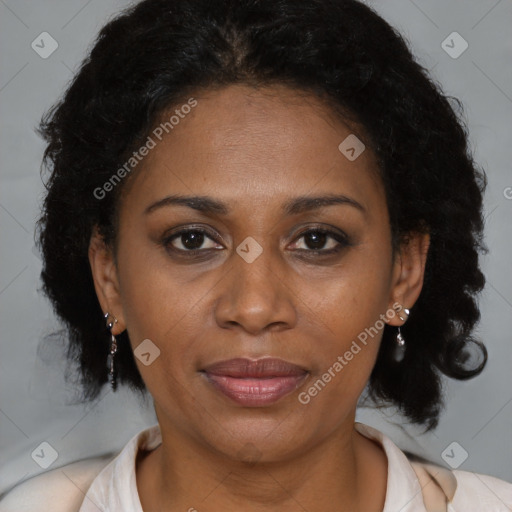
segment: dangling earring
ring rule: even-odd
[[[107,327],[111,333],[111,339],[110,352],[107,358],[107,367],[109,371],[109,378],[113,392],[115,392],[117,388],[117,384],[115,376],[114,361],[114,357],[117,351],[117,342],[115,337],[112,333],[112,329],[115,323],[119,322],[114,316],[107,312],[104,316],[106,323]],[[112,317],[113,321],[108,318]]]
[[[398,326],[396,337],[396,345],[395,349],[394,358],[399,363],[403,358],[405,353],[405,340],[402,335],[400,326]],[[400,320],[406,322],[410,314],[410,310],[406,308],[400,308],[397,313]]]
[[[405,341],[401,333],[401,327],[399,326],[397,331],[396,338],[396,342],[398,346],[402,347],[405,345]]]

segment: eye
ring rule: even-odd
[[[217,250],[225,248],[215,240],[216,236],[207,230],[200,228],[183,229],[163,238],[162,243],[168,250],[181,255],[195,255],[201,253],[205,254],[212,250]],[[302,232],[293,244],[292,249],[303,253],[323,255],[333,254],[350,245],[349,238],[343,233],[321,228],[315,228]]]
[[[347,236],[337,232],[325,229],[315,228],[302,233],[296,240],[294,243],[295,247],[292,247],[296,250],[317,254],[329,254],[337,252],[350,244]]]
[[[166,237],[163,243],[168,248],[175,251],[193,253],[200,251],[205,251],[209,249],[218,249],[219,245],[213,239],[212,235],[204,229],[194,228],[196,229],[185,229]]]

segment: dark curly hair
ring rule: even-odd
[[[460,102],[443,94],[441,87],[430,78],[425,68],[415,61],[404,39],[370,8],[354,0],[144,0],[123,12],[104,27],[61,101],[43,116],[39,129],[47,144],[43,162],[49,171],[43,211],[38,223],[38,241],[45,261],[42,272],[43,289],[66,326],[69,337],[68,359],[79,364],[84,401],[96,398],[107,379],[106,363],[109,336],[95,292],[88,257],[88,246],[94,225],[116,253],[117,212],[121,193],[134,173],[101,200],[92,192],[105,183],[149,134],[162,114],[195,92],[240,83],[256,87],[280,84],[323,98],[343,121],[356,123],[363,128],[364,143],[376,154],[389,212],[394,252],[411,232],[429,232],[431,240],[422,292],[402,330],[409,342],[402,362],[392,359],[396,328],[386,324],[377,360],[367,388],[374,402],[395,404],[411,421],[431,428],[436,425],[442,405],[441,374],[464,380],[481,372],[487,360],[486,348],[470,335],[480,316],[476,298],[485,282],[478,260],[479,252],[487,251],[483,241],[482,195],[486,185],[485,173],[476,166],[467,144],[467,131]],[[118,337],[118,380],[145,395],[145,385],[137,369],[126,331]]]

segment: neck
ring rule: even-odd
[[[140,497],[144,510],[190,510],[207,511],[243,510],[249,512],[276,510],[282,512],[301,510],[312,512],[329,509],[357,511],[381,511],[384,504],[387,472],[387,460],[381,448],[354,430],[353,417],[321,443],[291,459],[272,462],[242,462],[230,459],[189,437],[171,429],[162,429],[162,443],[158,448],[139,458],[137,462],[137,483]]]

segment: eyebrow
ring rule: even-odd
[[[160,208],[169,206],[178,205],[185,206],[203,213],[213,215],[227,215],[232,211],[226,204],[208,196],[194,196],[170,195],[150,205],[145,209],[144,213],[149,214]],[[339,205],[346,205],[354,207],[364,213],[366,212],[365,208],[358,202],[352,198],[342,195],[327,194],[318,196],[300,196],[287,201],[282,206],[283,213],[287,215],[293,215],[317,209],[328,206]]]

